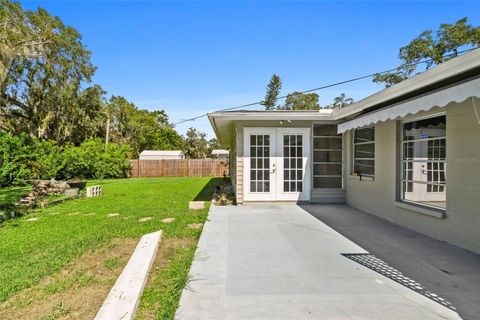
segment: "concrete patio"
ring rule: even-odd
[[[388,221],[345,205],[319,205],[310,204],[300,206],[321,221],[389,264],[449,301],[456,307],[459,314],[465,320],[480,320],[480,256],[474,253],[414,231],[407,229]]]
[[[461,319],[456,312],[342,255],[346,253],[367,253],[362,248],[323,223],[297,205],[267,205],[227,207],[211,207],[209,220],[205,225],[190,273],[191,282],[183,292],[176,315],[177,319],[440,319]]]

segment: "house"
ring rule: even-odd
[[[343,203],[409,228],[473,251],[480,252],[480,50],[476,49],[341,109],[313,111],[234,111],[209,113],[208,117],[220,143],[230,149],[230,171],[238,204],[277,201],[288,202]]]
[[[167,160],[184,159],[185,157],[183,152],[179,150],[143,150],[139,155],[139,159],[142,160]]]
[[[229,158],[229,152],[228,150],[218,149],[213,149],[211,152],[212,159],[213,158],[218,159],[225,160]]]

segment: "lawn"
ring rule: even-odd
[[[10,207],[12,207],[15,203],[19,201],[22,196],[30,191],[31,187],[29,186],[24,186],[22,187],[12,187],[8,188],[0,189],[0,211],[3,209],[7,211]],[[1,216],[0,218],[0,222],[2,220]]]
[[[188,202],[192,200],[209,200],[221,178],[157,178],[153,179],[136,179],[106,180],[100,183],[103,187],[103,196],[72,200],[40,210],[32,214],[0,224],[0,319],[38,318],[43,319],[85,319],[92,318],[126,263],[139,238],[144,234],[162,229],[164,233],[152,272],[138,311],[138,319],[172,319],[182,290],[187,281],[188,271],[201,230],[207,214],[207,209],[193,212],[188,210]]]

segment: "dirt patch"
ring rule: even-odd
[[[144,217],[142,218],[141,218],[137,221],[142,222],[146,222],[152,220],[152,217]]]
[[[163,223],[170,223],[174,221],[176,219],[174,218],[165,218],[160,221]]]
[[[188,224],[187,227],[191,229],[200,229],[203,225],[203,223],[191,223],[193,224]]]
[[[97,248],[84,254],[70,263],[58,273],[44,279],[37,285],[22,291],[0,304],[0,319],[93,319],[104,300],[138,243],[138,239],[124,238],[113,240],[108,244]]]

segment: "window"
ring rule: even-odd
[[[443,115],[425,119],[421,119],[403,124],[402,133],[401,196],[402,200],[413,202],[423,205],[446,209],[446,117]]]
[[[354,130],[353,145],[353,168],[352,173],[357,175],[364,176],[374,176],[375,170],[375,127],[368,127]]]
[[[334,188],[338,189],[342,188],[342,170],[343,166],[342,145],[342,135],[337,133],[337,125],[327,125],[315,124],[313,130],[314,135],[313,140],[313,184],[314,188]]]
[[[250,192],[270,192],[270,175],[269,171],[270,165],[270,135],[251,135],[250,138]]]
[[[283,189],[284,192],[302,192],[303,188],[303,135],[291,135],[287,134],[283,136],[283,146],[284,150],[283,157],[284,164],[283,169],[284,178]]]

